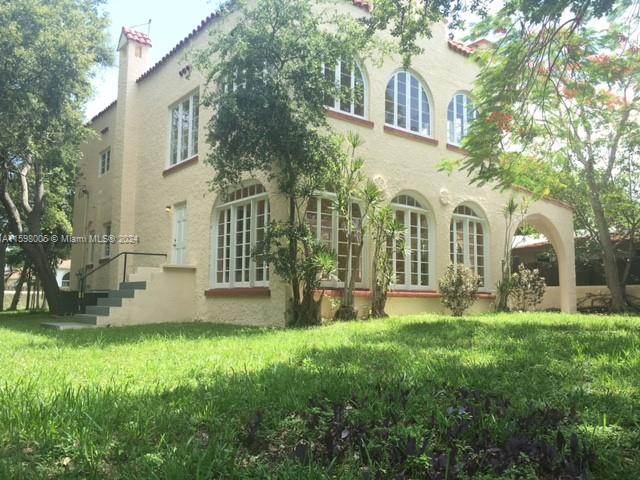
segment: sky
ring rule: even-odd
[[[152,41],[151,56],[151,66],[159,60],[181,40],[186,36],[206,17],[215,10],[220,0],[108,0],[102,9],[107,12],[111,22],[109,30],[110,41],[114,54],[114,61],[117,65],[117,56],[116,49],[121,30],[123,26],[131,27],[136,25],[145,24],[151,19],[150,36]],[[90,119],[116,99],[117,95],[117,79],[118,73],[117,66],[96,70],[93,82],[94,97],[86,104],[85,119]],[[147,25],[135,28],[145,33],[147,32]]]

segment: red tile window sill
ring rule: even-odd
[[[267,287],[244,287],[242,288],[216,288],[205,290],[205,297],[270,297],[270,289]]]
[[[440,298],[441,294],[435,291],[413,290],[391,290],[387,293],[388,298]],[[324,292],[325,296],[333,298],[342,296],[342,288],[332,287],[318,290],[318,293]],[[370,298],[372,294],[371,290],[367,289],[354,289],[354,297]],[[497,297],[494,294],[486,292],[477,293],[477,299],[494,299]]]
[[[408,139],[436,146],[438,145],[438,141],[430,137],[427,137],[410,132],[387,125],[384,125],[384,132]]]
[[[343,287],[328,287],[326,288],[322,288],[317,290],[318,293],[324,293],[324,295],[328,297],[335,298],[341,297],[343,291]],[[371,297],[371,290],[362,288],[358,289],[354,289],[353,293],[354,297],[362,297],[366,298]]]
[[[466,154],[465,155],[468,153],[465,149],[455,145],[447,143],[446,148],[451,151],[462,154]]]
[[[341,112],[327,108],[325,109],[326,113],[327,117],[328,117],[348,122],[365,127],[366,128],[373,129],[375,124],[371,121],[365,119]]]
[[[199,161],[199,157],[197,155],[191,158],[171,166],[162,171],[162,175],[165,176],[169,175],[189,166],[195,164]]]

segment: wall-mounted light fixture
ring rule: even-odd
[[[172,210],[172,206],[171,205],[167,205],[165,208],[165,212],[167,213],[171,213]]]

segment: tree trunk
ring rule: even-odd
[[[27,277],[28,271],[30,267],[27,261],[25,261],[22,268],[18,281],[16,285],[15,291],[9,310],[13,311],[17,310],[22,290]]]
[[[55,272],[51,267],[48,257],[41,244],[26,244],[23,246],[31,261],[39,279],[51,313],[57,314],[61,313],[60,292],[57,282]]]
[[[614,312],[623,312],[628,310],[628,305],[625,296],[625,290],[620,278],[615,252],[615,247],[611,239],[608,222],[602,205],[599,196],[597,186],[591,174],[587,171],[587,179],[590,189],[589,200],[594,213],[594,217],[597,227],[598,240],[602,250],[602,257],[606,281],[611,294],[611,310]]]
[[[6,264],[6,257],[7,243],[3,242],[0,245],[0,266],[2,273],[0,281],[0,311],[4,311],[5,282],[5,275],[4,275]]]

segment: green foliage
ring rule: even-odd
[[[366,471],[373,477],[394,478],[403,471],[412,478],[428,478],[433,465],[444,466],[454,444],[459,478],[465,478],[473,459],[494,459],[505,471],[492,471],[493,462],[483,462],[472,478],[509,480],[534,470],[537,478],[563,478],[548,472],[534,450],[527,461],[518,457],[522,446],[554,446],[557,467],[571,457],[571,436],[577,434],[580,452],[586,446],[591,452],[588,479],[640,479],[640,439],[637,427],[640,399],[636,393],[640,380],[640,320],[633,317],[527,313],[475,316],[463,319],[429,315],[335,324],[306,330],[255,328],[205,323],[142,326],[57,332],[39,326],[46,316],[0,315],[0,478],[59,478],[141,479],[152,478],[329,478],[360,479]],[[299,460],[296,451],[311,454],[308,464]],[[331,463],[329,447],[335,445],[336,460]],[[509,469],[499,459],[514,460]]]
[[[439,280],[438,284],[442,302],[444,306],[451,310],[453,316],[460,317],[475,302],[480,282],[480,278],[469,268],[461,264],[450,264],[444,274]]]
[[[371,238],[374,249],[373,255],[372,278],[372,295],[371,316],[375,318],[386,317],[385,308],[389,287],[394,279],[394,267],[392,261],[392,252],[390,246],[395,241],[397,249],[404,249],[404,236],[405,228],[396,218],[393,208],[388,204],[384,204],[375,209],[371,216]]]
[[[352,320],[358,317],[354,305],[353,292],[356,280],[356,270],[360,264],[365,238],[368,232],[369,218],[380,207],[384,194],[373,181],[367,178],[363,170],[364,159],[356,155],[356,149],[364,143],[359,135],[349,132],[346,137],[348,152],[339,159],[334,165],[331,184],[336,195],[335,207],[339,213],[341,226],[345,231],[347,242],[347,265],[341,304],[336,313],[336,319]]]
[[[55,2],[39,0],[0,0],[0,59],[0,154],[0,199],[8,228],[13,234],[57,234],[70,232],[70,216],[80,143],[85,139],[89,131],[83,124],[83,108],[91,93],[90,81],[96,66],[111,61],[106,31],[107,19],[100,9],[100,0],[59,0]],[[58,258],[69,253],[64,245],[21,244],[36,269],[51,308],[56,311],[58,291],[53,269]]]
[[[370,48],[370,40],[364,34],[364,27],[351,18],[338,15],[332,3],[280,0],[259,0],[253,5],[237,2],[228,7],[243,18],[228,31],[214,32],[209,47],[196,54],[195,63],[209,81],[202,102],[215,111],[207,126],[207,139],[212,148],[207,161],[216,169],[212,185],[220,191],[239,182],[248,175],[261,175],[273,183],[288,202],[288,220],[274,225],[274,233],[268,237],[273,244],[263,246],[269,260],[291,285],[292,298],[289,322],[293,326],[319,323],[319,308],[314,296],[319,280],[317,276],[326,265],[326,253],[309,234],[306,224],[306,206],[309,198],[329,185],[346,160],[342,138],[330,131],[326,120],[324,103],[327,95],[342,95],[333,82],[324,75],[323,66],[365,58]],[[362,162],[352,156],[354,163]]]
[[[608,284],[617,310],[626,309],[621,281],[627,276],[618,272],[615,247],[609,236],[614,231],[623,236],[633,236],[640,225],[640,204],[637,193],[638,166],[637,153],[640,124],[637,112],[640,107],[640,49],[633,37],[633,28],[628,11],[616,11],[610,16],[608,29],[594,29],[583,9],[567,13],[563,19],[549,18],[542,24],[525,21],[521,12],[504,9],[495,16],[486,20],[478,30],[478,34],[498,28],[507,32],[494,49],[479,56],[482,69],[475,90],[479,114],[463,144],[470,153],[462,165],[477,183],[494,182],[505,188],[515,183],[526,186],[542,197],[550,194],[571,204],[576,211],[576,227],[590,235],[601,251]]]
[[[509,293],[509,301],[512,309],[520,311],[529,311],[534,309],[542,301],[546,287],[545,278],[541,276],[538,269],[529,270],[522,264],[520,264],[517,272],[514,272],[511,277],[511,287]]]

